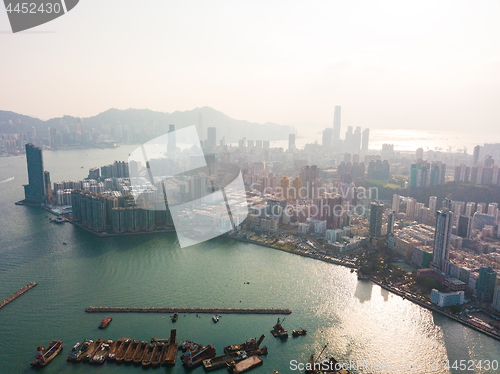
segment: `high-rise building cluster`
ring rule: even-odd
[[[446,169],[446,164],[441,162],[434,162],[430,163],[423,161],[421,161],[411,165],[410,171],[410,175],[409,179],[408,184],[410,188],[420,188],[431,187],[441,185],[445,183]]]
[[[367,128],[362,131],[358,125],[354,130],[352,126],[348,126],[343,141],[341,138],[341,106],[335,106],[334,113],[333,128],[327,128],[323,131],[322,140],[322,148],[328,152],[341,150],[345,152],[356,153],[361,152],[367,152],[369,148],[369,129]]]

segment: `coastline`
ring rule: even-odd
[[[382,288],[433,312],[438,313],[466,326],[484,334],[500,342],[500,335],[486,330],[470,322],[448,313],[436,306],[428,304],[414,297],[408,293],[387,285],[372,276],[370,276],[366,279],[376,284]],[[353,269],[357,269],[356,267],[338,260],[331,258],[327,256],[321,257],[317,254],[315,255],[292,250],[288,250],[270,245],[270,244],[260,242],[228,235],[222,235],[224,236],[236,240],[274,249],[301,256],[311,258],[325,262],[346,267]]]
[[[436,312],[451,319],[486,335],[500,342],[500,335],[486,330],[468,321],[464,320],[442,310],[436,306],[428,304],[414,297],[410,294],[399,290],[386,284],[375,278],[370,276],[368,280],[391,292],[433,312]],[[358,268],[353,264],[332,258],[323,254],[317,254],[307,253],[291,249],[282,248],[258,241],[242,238],[232,234],[223,234],[221,236],[231,239],[277,250],[293,254],[318,260],[332,264],[338,265],[353,269]],[[170,232],[175,232],[175,229],[165,229],[161,230],[119,233],[99,233],[69,219],[68,222],[88,232],[101,237],[113,237],[125,235],[137,235]],[[46,207],[38,205],[44,209],[54,214],[51,210]],[[32,205],[30,204],[22,204],[23,200],[15,204],[18,205]]]

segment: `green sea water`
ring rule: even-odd
[[[306,362],[311,353],[317,353],[328,343],[325,353],[345,362],[365,361],[365,367],[359,366],[358,373],[435,372],[472,373],[495,372],[477,369],[466,371],[444,369],[445,360],[500,360],[500,343],[480,333],[435,314],[366,281],[359,281],[349,269],[251,244],[220,238],[183,249],[179,247],[175,234],[156,234],[107,238],[99,238],[69,224],[56,225],[49,222],[50,214],[39,208],[15,206],[14,202],[23,199],[23,184],[27,182],[26,159],[20,156],[0,158],[0,181],[9,180],[0,184],[0,300],[30,282],[38,282],[38,286],[0,310],[0,373],[31,373],[30,363],[34,357],[37,345],[46,345],[50,340],[61,339],[64,345],[64,351],[41,372],[50,373],[138,373],[144,370],[140,367],[107,363],[103,366],[67,363],[66,358],[75,343],[86,338],[116,339],[121,337],[148,340],[152,337],[167,338],[171,328],[177,328],[178,340],[189,339],[204,344],[214,344],[218,354],[222,354],[224,345],[240,343],[265,333],[264,345],[270,350],[262,365],[252,373],[298,373],[290,368],[290,361]],[[104,331],[97,328],[104,315],[84,313],[87,306],[127,306],[289,308],[294,312],[286,318],[284,325],[289,331],[302,327],[309,331],[306,336],[281,341],[272,337],[270,331],[278,316],[260,315],[223,315],[219,323],[213,324],[210,315],[181,315],[174,325],[166,314],[115,314],[111,323]],[[108,150],[71,150],[44,152],[45,169],[51,172],[52,182],[85,178],[88,168],[126,159],[134,146]],[[396,370],[396,364],[418,363],[427,364],[438,361],[438,370]],[[151,373],[187,373],[178,360],[174,368],[148,368]],[[380,363],[394,365],[392,370],[380,370]],[[203,368],[196,368],[193,373],[203,373]]]

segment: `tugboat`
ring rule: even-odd
[[[295,337],[305,335],[307,334],[307,330],[305,329],[300,328],[300,330],[293,330],[292,332],[292,336]]]
[[[284,323],[285,317],[280,323],[280,319],[279,317],[275,326],[273,326],[273,330],[271,330],[271,334],[275,337],[283,339],[287,339],[288,337],[288,332],[282,326],[283,321]]]
[[[172,322],[176,322],[178,318],[178,313],[176,312],[172,314],[171,318]]]
[[[31,364],[31,366],[36,367],[42,367],[46,366],[49,362],[53,360],[58,353],[62,350],[62,341],[57,340],[55,341],[51,341],[47,350],[45,351],[44,347],[38,346],[37,349],[37,353],[35,359]]]
[[[106,316],[101,322],[99,326],[99,329],[103,329],[107,327],[108,325],[112,320],[112,318],[108,316]]]

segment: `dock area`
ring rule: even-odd
[[[0,309],[2,308],[29,290],[37,285],[37,283],[36,282],[32,282],[17,291],[1,302],[0,303]]]
[[[159,307],[95,307],[91,306],[84,311],[90,313],[176,313],[174,312],[188,314],[186,313],[209,314],[258,314],[281,315],[288,315],[293,312],[289,309],[276,309],[272,308],[262,309],[258,308],[254,309],[250,308],[185,308]]]

